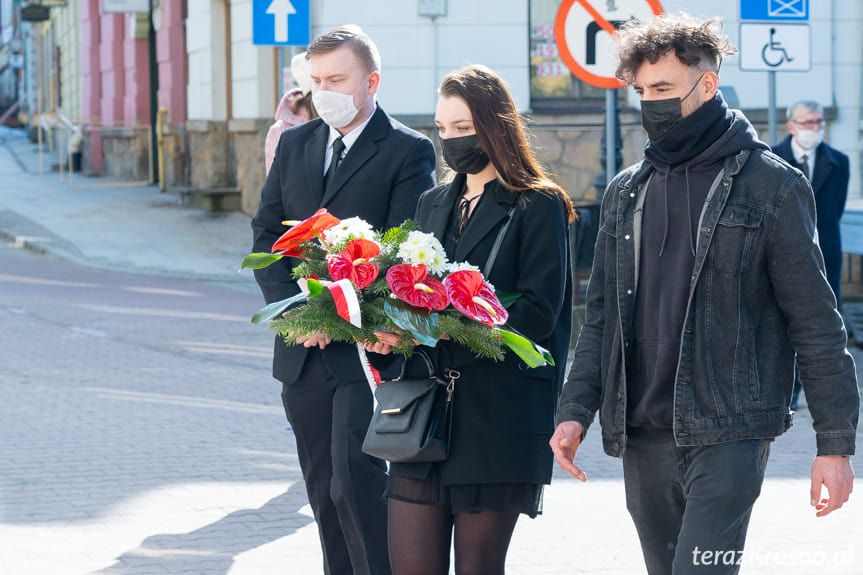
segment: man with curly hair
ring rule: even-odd
[[[633,86],[641,98],[642,122],[648,136],[643,160],[616,175],[605,193],[593,268],[586,299],[586,317],[560,403],[557,428],[550,444],[561,467],[582,481],[586,475],[573,461],[584,434],[598,410],[604,447],[609,455],[622,457],[627,505],[638,533],[649,574],[738,573],[751,511],[762,485],[771,441],[791,426],[790,402],[794,377],[795,355],[816,431],[817,455],[812,463],[810,501],[820,517],[842,506],[852,490],[853,472],[848,456],[854,455],[859,399],[854,362],[846,348],[846,332],[824,273],[823,257],[817,245],[813,193],[805,177],[772,153],[740,111],[729,109],[717,87],[722,58],[735,52],[716,19],[703,21],[681,14],[625,24],[619,32],[619,79]]]

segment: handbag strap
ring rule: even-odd
[[[413,352],[412,357],[418,357],[422,358],[426,365],[429,374],[429,378],[436,378],[434,367],[431,359],[425,351],[421,349],[415,348]],[[399,379],[404,378],[406,368],[408,361],[406,360],[402,362]]]
[[[512,215],[517,206],[513,205],[507,212],[506,219],[500,229],[482,271],[485,278],[488,279],[496,259],[502,243],[512,219]]]

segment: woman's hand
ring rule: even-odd
[[[362,344],[365,350],[369,352],[377,353],[383,355],[391,354],[393,348],[399,340],[399,336],[393,333],[384,331],[376,331],[375,335],[378,339],[378,341],[374,343],[364,343]]]

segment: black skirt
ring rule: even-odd
[[[425,479],[388,474],[385,495],[389,498],[416,504],[439,505],[450,508],[452,514],[463,513],[478,513],[483,511],[502,512],[514,512],[527,515],[534,518],[542,512],[543,485],[524,483],[490,483],[445,485],[442,481],[440,464],[434,464]]]

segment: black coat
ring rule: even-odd
[[[508,324],[552,352],[557,366],[530,369],[509,350],[503,362],[477,359],[467,348],[442,340],[432,352],[440,373],[453,366],[462,373],[455,386],[453,432],[449,459],[442,464],[443,483],[448,484],[483,483],[550,483],[552,468],[552,455],[548,443],[553,430],[558,396],[564,375],[571,329],[572,278],[570,269],[567,214],[561,200],[552,193],[531,191],[523,193],[510,192],[496,180],[485,185],[485,195],[478,205],[453,253],[448,254],[450,261],[467,261],[482,269],[511,206],[516,205],[510,225],[488,279],[498,291],[522,293],[521,297],[510,307]],[[442,240],[464,183],[464,175],[458,175],[452,183],[438,186],[421,197],[416,216],[423,229]],[[429,464],[392,464],[391,474],[423,477],[429,469]],[[422,370],[409,367],[408,372],[419,374]]]
[[[824,257],[827,278],[838,300],[841,274],[842,256],[840,229],[840,220],[846,204],[849,180],[849,159],[847,155],[822,142],[816,149],[814,171],[811,178],[811,185],[814,195],[816,207],[816,219],[819,244]],[[795,161],[791,145],[790,135],[773,148],[774,152],[794,167],[800,169],[800,165]]]
[[[419,196],[434,185],[435,155],[431,140],[392,119],[378,106],[371,119],[339,165],[332,185],[325,193],[323,183],[324,158],[330,128],[319,118],[285,131],[280,138],[273,164],[262,190],[260,206],[252,221],[254,252],[270,252],[273,244],[288,229],[281,222],[285,220],[303,220],[322,207],[339,218],[360,217],[377,229],[393,228],[414,215]],[[299,289],[290,272],[300,260],[284,258],[266,268],[254,272],[267,304],[296,295]],[[323,352],[328,366],[337,378],[347,381],[363,378],[355,345],[334,341]],[[302,346],[287,346],[276,337],[272,376],[285,383],[293,383],[298,376],[308,350]]]

